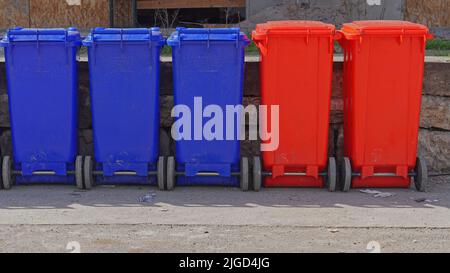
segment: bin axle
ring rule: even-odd
[[[371,177],[401,177],[395,173],[376,173],[370,176]],[[416,177],[417,175],[417,173],[415,172],[410,172],[409,171],[408,176],[412,177]],[[353,171],[352,176],[362,176],[362,174],[358,172],[354,172]]]
[[[199,172],[195,175],[197,176],[204,177],[208,177],[210,176],[215,177],[219,177],[221,176],[220,173],[216,172]],[[175,176],[185,176],[185,172],[175,172]],[[233,172],[232,171],[231,176],[241,176],[241,173],[239,172]]]
[[[132,171],[118,171],[113,173],[116,176],[136,176],[138,172]],[[31,174],[38,176],[47,176],[56,175],[56,171],[35,171]],[[23,174],[22,171],[13,170],[13,175],[17,175],[21,176]],[[157,171],[149,171],[147,175],[152,176],[157,175]],[[93,175],[103,175],[103,171],[93,171]],[[75,171],[67,171],[68,176],[69,175],[75,175]]]
[[[34,171],[33,170],[32,175],[39,176],[48,176],[57,175],[55,171]],[[18,170],[14,170],[13,169],[12,174],[18,176],[22,176],[23,174],[23,172]],[[74,171],[66,171],[67,175],[74,175],[77,173]]]
[[[303,172],[287,172],[282,175],[284,176],[294,176],[301,177],[310,176],[307,173]],[[274,174],[271,172],[261,172],[261,175],[264,176],[271,176]],[[327,175],[327,173],[325,172],[321,172],[320,171],[319,176],[326,177]]]
[[[115,176],[137,176],[137,172],[133,171],[117,171],[112,174]],[[93,175],[98,176],[102,175],[105,173],[102,171],[96,170],[92,172]],[[149,176],[153,176],[158,174],[158,172],[156,171],[149,171],[148,174]]]

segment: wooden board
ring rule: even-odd
[[[25,27],[29,27],[29,0],[0,0],[0,29],[5,29],[20,26]]]
[[[138,0],[137,5],[139,9],[167,9],[190,8],[212,8],[233,7],[245,7],[247,1],[243,0]]]
[[[114,0],[114,26],[117,27],[133,27],[132,8],[132,1],[128,0]]]
[[[79,5],[68,5],[70,1],[62,0],[30,0],[30,27],[67,27],[74,26],[83,29],[87,29],[98,26],[99,27],[109,27],[109,4],[108,0],[81,0]]]

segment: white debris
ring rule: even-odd
[[[395,194],[393,193],[378,193],[380,194],[375,194],[374,197],[386,198],[389,197],[395,196]]]
[[[433,199],[433,200],[425,198],[417,198],[413,200],[417,201],[415,202],[422,203],[435,203],[440,201],[437,199]]]
[[[381,192],[373,190],[366,189],[368,190],[360,190],[360,192],[373,195],[376,194],[382,193]]]
[[[392,193],[376,191],[377,190],[372,190],[366,189],[368,190],[360,190],[360,192],[367,194],[373,195],[374,197],[379,198],[385,198],[394,196],[397,194]]]
[[[138,199],[139,202],[146,203],[152,203],[154,198],[156,195],[156,193],[155,192],[151,192],[139,198]]]

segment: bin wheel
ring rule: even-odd
[[[261,158],[259,157],[254,157],[253,160],[253,188],[256,192],[260,191],[262,183],[262,171]]]
[[[172,191],[174,189],[175,183],[175,177],[176,179],[175,172],[175,159],[172,155],[171,157],[168,157],[167,164],[167,179],[166,188],[168,191]]]
[[[336,165],[336,161],[334,157],[330,157],[328,163],[328,167],[326,180],[328,190],[331,192],[335,192],[336,190],[336,180],[337,174]]]
[[[76,157],[75,166],[75,173],[76,185],[78,189],[83,189],[83,156],[78,156]]]
[[[12,172],[12,160],[10,156],[6,156],[3,158],[2,169],[2,179],[3,189],[9,190],[12,186],[14,181],[14,178]]]
[[[240,186],[243,192],[244,191],[248,191],[249,189],[249,164],[248,159],[247,157],[243,157],[241,160],[241,164],[240,165],[241,169],[240,174]]]
[[[350,159],[346,157],[344,157],[341,162],[340,171],[340,176],[341,188],[343,192],[347,192],[349,191],[351,187],[352,177],[352,169]]]
[[[85,189],[89,190],[92,189],[94,182],[94,177],[93,173],[94,167],[94,162],[91,156],[86,156],[84,160],[84,183]]]
[[[415,188],[416,186],[417,191],[424,192],[427,190],[428,175],[427,166],[425,161],[422,157],[418,157],[416,161],[416,165],[415,170],[416,175],[414,178]]]
[[[157,163],[157,177],[158,189],[162,191],[164,191],[165,187],[164,182],[165,184],[165,164],[164,159],[166,159],[162,156],[160,156]]]

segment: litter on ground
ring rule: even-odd
[[[138,198],[138,201],[144,203],[152,203],[156,194],[155,192],[150,192],[143,196]]]
[[[415,202],[422,203],[435,203],[440,201],[437,199],[433,199],[433,200],[425,198],[417,198],[413,200],[417,201]]]
[[[366,189],[368,190],[360,190],[360,192],[367,194],[373,195],[374,197],[379,198],[385,198],[394,196],[397,194],[392,193],[376,191],[377,190],[372,190]]]

